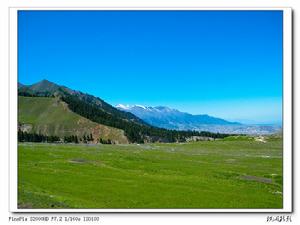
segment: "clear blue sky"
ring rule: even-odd
[[[282,11],[276,11],[86,11],[19,11],[18,24],[18,74],[20,83],[31,84],[46,79],[99,97],[113,105],[120,103],[127,104],[142,104],[150,106],[164,105],[195,114],[208,114],[231,120],[253,123],[276,123],[281,122],[282,110]]]

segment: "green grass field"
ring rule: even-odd
[[[270,139],[265,143],[251,139],[230,139],[218,141],[208,141],[178,144],[111,145],[96,145],[92,146],[82,145],[48,144],[23,143],[19,144],[18,155],[18,204],[20,208],[282,208],[282,140],[277,138]]]

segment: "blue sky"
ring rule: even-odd
[[[282,114],[282,11],[19,11],[18,22],[18,74],[20,83],[29,84],[45,79],[98,96],[113,105],[120,103],[127,104],[143,104],[149,106],[164,105],[195,114],[209,114],[227,119],[251,123],[280,123]]]

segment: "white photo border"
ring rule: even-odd
[[[293,167],[293,162],[292,157],[293,153],[292,110],[292,9],[287,7],[281,8],[279,7],[265,8],[199,8],[195,7],[191,8],[166,8],[160,7],[156,8],[152,7],[146,8],[133,7],[123,8],[105,8],[63,7],[41,7],[9,7],[9,97],[9,185],[9,208],[10,212],[68,212],[72,213],[81,212],[89,213],[96,212],[126,212],[130,213],[149,212],[172,212],[176,213],[181,212],[186,213],[191,212],[212,213],[289,213],[293,211],[293,203],[292,199],[293,191],[293,181],[292,177]],[[18,34],[17,32],[18,10],[69,10],[89,10],[93,11],[116,10],[124,11],[131,10],[145,10],[149,11],[154,10],[177,10],[206,11],[215,10],[224,11],[228,10],[241,11],[248,11],[255,10],[268,11],[277,10],[283,12],[283,100],[283,181],[283,209],[18,209],[18,189],[17,180],[18,176],[17,127],[17,98],[18,68]]]

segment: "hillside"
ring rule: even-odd
[[[66,104],[57,98],[39,97],[30,97],[18,96],[18,121],[21,125],[23,131],[39,133],[46,135],[55,135],[61,137],[75,135],[80,136],[92,134],[95,139],[100,138],[113,140],[118,143],[128,143],[128,141],[123,130],[118,129],[96,123],[89,120],[71,111]]]
[[[59,97],[66,96],[72,96],[81,101],[90,104],[94,105],[98,108],[108,113],[113,114],[120,118],[125,120],[129,120],[133,122],[141,124],[145,124],[145,122],[139,118],[130,113],[119,110],[99,98],[80,91],[73,90],[67,87],[60,85],[54,83],[45,79],[37,83],[30,85],[24,85],[18,82],[18,91],[19,95],[26,96],[55,96]]]

